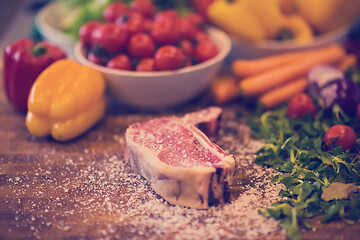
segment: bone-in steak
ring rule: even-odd
[[[137,123],[132,125],[127,129],[126,134],[127,147],[125,158],[138,173],[147,179],[154,190],[167,201],[173,204],[197,208],[207,208],[210,206],[228,202],[230,201],[229,187],[234,169],[234,157],[226,155],[222,149],[210,141],[206,135],[193,125],[200,122],[197,120],[190,121],[189,116],[187,114],[184,118],[170,117],[157,118],[143,123]],[[194,117],[199,115],[193,114]]]

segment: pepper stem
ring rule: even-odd
[[[41,44],[38,44],[34,46],[31,51],[33,55],[37,57],[42,55],[46,53],[47,49],[46,51],[46,47]]]

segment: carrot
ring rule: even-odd
[[[355,54],[348,54],[338,63],[336,67],[340,70],[344,72],[348,70],[351,67],[355,67],[357,63],[357,59]]]
[[[262,73],[269,70],[283,65],[292,62],[296,61],[312,53],[315,50],[304,50],[300,51],[278,54],[266,57],[254,59],[237,59],[233,61],[232,66],[232,72],[238,77],[247,77],[258,74]]]
[[[235,77],[231,76],[227,76],[219,79],[218,80],[213,86],[212,91],[215,98],[216,103],[221,104],[233,100],[239,96],[237,89],[238,80]]]
[[[293,79],[297,78],[306,74],[310,69],[312,67],[318,64],[327,64],[333,63],[338,61],[345,56],[345,52],[338,44],[332,44],[328,46],[314,51],[310,54],[294,62],[291,62],[262,73],[244,79],[240,81],[239,85],[240,91],[243,96],[257,96],[262,94],[271,89],[281,85]]]
[[[270,91],[262,95],[259,99],[259,101],[263,104],[265,109],[269,109],[277,106],[285,102],[291,98],[293,96],[297,94],[305,91],[307,85],[307,81],[306,77],[301,77],[299,78],[294,80]]]

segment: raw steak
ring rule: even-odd
[[[151,186],[159,195],[172,204],[201,209],[207,208],[211,206],[229,202],[231,197],[229,189],[234,169],[235,161],[233,156],[227,156],[223,150],[218,146],[210,141],[206,135],[194,126],[206,122],[199,119],[198,116],[203,116],[209,122],[216,121],[219,117],[220,112],[214,113],[218,108],[213,108],[194,113],[188,114],[182,118],[178,118],[174,116],[158,118],[142,123],[137,123],[130,125],[126,132],[126,136],[127,148],[125,154],[125,158],[135,171],[148,180]]]
[[[216,137],[218,132],[219,124],[221,117],[222,109],[219,107],[211,107],[195,112],[186,114],[182,119],[185,123],[194,125],[195,126],[208,136],[210,140],[214,140]]]

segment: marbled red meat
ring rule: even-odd
[[[218,114],[206,114],[204,110],[197,113],[191,113],[182,118],[178,118],[174,116],[170,117],[157,118],[146,122],[133,124],[127,129],[126,136],[127,146],[126,159],[137,172],[148,180],[156,192],[171,203],[196,208],[204,208],[221,203],[230,202],[229,188],[234,167],[234,160],[233,156],[226,156],[225,152],[218,146],[210,141],[206,135],[193,125],[199,124],[201,115],[208,116],[208,121],[212,121],[219,118]],[[218,110],[218,108],[213,108],[212,110]],[[211,109],[206,111],[211,113]],[[192,115],[195,119],[190,119]]]

